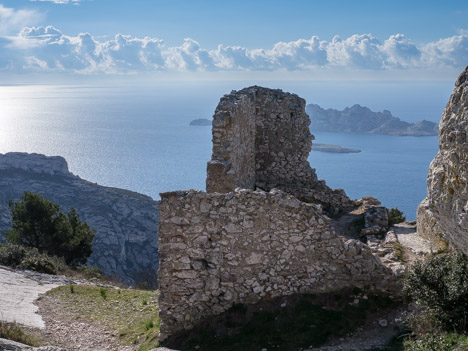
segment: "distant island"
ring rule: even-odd
[[[312,146],[312,151],[328,152],[333,153],[358,153],[362,151],[358,149],[356,149],[343,147],[338,145],[331,144],[327,144],[313,143]]]
[[[212,125],[212,121],[208,119],[200,118],[201,119],[196,119],[191,121],[190,124],[192,126],[210,126]]]
[[[334,109],[324,109],[315,104],[310,104],[306,106],[306,111],[311,120],[310,128],[312,132],[317,131],[342,132],[351,132],[392,135],[397,136],[434,136],[438,135],[438,124],[425,120],[414,123],[410,123],[403,121],[396,117],[394,117],[390,111],[386,110],[382,112],[373,112],[367,107],[356,104],[341,111]]]

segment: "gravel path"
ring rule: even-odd
[[[417,232],[416,225],[404,222],[406,223],[397,224],[392,227],[397,237],[399,242],[404,246],[411,250],[417,255],[424,255],[432,252],[436,250],[433,244],[428,240],[420,236]]]
[[[22,325],[34,328],[45,328],[45,324],[39,313],[37,315],[38,307],[34,305],[34,301],[42,294],[43,294],[59,285],[52,283],[43,283],[27,278],[23,275],[7,269],[0,268],[0,320],[7,322],[15,322]]]

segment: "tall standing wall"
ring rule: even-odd
[[[303,201],[319,203],[329,212],[336,213],[352,204],[342,189],[332,191],[323,180],[318,180],[314,169],[311,168],[307,159],[311,150],[313,137],[309,131],[310,120],[305,111],[305,100],[296,95],[277,90],[254,86],[224,96],[217,107],[213,119],[213,153],[207,167],[207,193],[215,192],[226,193],[239,187],[253,190],[259,188],[267,191],[276,188],[294,195]]]

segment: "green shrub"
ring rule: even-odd
[[[406,221],[406,217],[404,216],[402,211],[401,211],[397,208],[393,208],[388,211],[389,225],[390,226],[394,225],[395,224],[401,223]]]
[[[10,244],[0,245],[0,264],[14,268],[20,265],[26,255],[26,249],[22,246]]]
[[[19,245],[7,244],[0,246],[0,264],[14,268],[31,270],[40,272],[42,273],[55,274],[66,271],[67,267],[63,259],[41,253],[35,248],[26,248]]]
[[[468,329],[468,260],[465,255],[458,253],[433,255],[424,262],[418,261],[406,276],[404,286],[406,292],[411,298],[425,307],[428,315],[435,320],[439,322],[442,328],[448,331],[464,331]]]
[[[105,300],[107,299],[107,293],[106,289],[102,288],[100,288],[100,293],[101,297]]]
[[[67,264],[84,264],[91,253],[91,247],[95,232],[85,222],[81,222],[76,211],[72,208],[67,215],[60,210],[60,206],[44,198],[37,194],[25,192],[18,202],[10,201],[9,205],[12,215],[12,229],[5,232],[6,240],[11,243],[28,247],[35,247],[42,253],[59,256],[64,258]]]
[[[79,267],[75,267],[75,270],[83,275],[86,279],[90,279],[95,278],[100,279],[103,277],[103,273],[101,269],[97,267],[93,266],[77,266]]]
[[[154,327],[154,324],[152,320],[145,322],[145,329],[148,330]]]
[[[466,336],[453,333],[448,334],[442,333],[440,334],[428,334],[420,335],[417,339],[413,340],[406,340],[404,343],[404,350],[407,351],[464,351],[468,350],[468,339]]]

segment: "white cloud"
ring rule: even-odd
[[[12,8],[8,8],[0,4],[0,35],[7,35],[11,34],[16,33],[25,26],[30,26],[35,24],[42,20],[43,16],[38,12],[33,10],[25,9],[16,10]]]
[[[186,37],[180,46],[167,47],[162,39],[148,37],[142,38],[119,34],[109,40],[99,40],[88,33],[81,33],[75,36],[68,36],[52,26],[45,27],[24,27],[17,36],[0,37],[0,68],[4,71],[48,71],[86,73],[126,73],[148,71],[284,71],[298,71],[320,69],[345,69],[378,70],[382,71],[424,68],[450,67],[460,69],[468,63],[468,34],[462,34],[418,46],[402,34],[395,34],[382,42],[370,34],[356,34],[344,39],[336,36],[329,42],[321,40],[316,36],[289,42],[278,42],[271,48],[248,49],[244,47],[219,45],[216,49],[210,50],[205,49],[195,40]]]
[[[28,1],[35,2],[51,2],[57,4],[64,4],[73,3],[74,5],[78,5],[80,1],[81,0],[30,0]]]
[[[468,34],[464,34],[455,36],[439,40],[435,42],[426,44],[422,49],[423,54],[422,59],[426,65],[434,65],[459,66],[461,67],[468,64]]]
[[[213,69],[213,59],[210,55],[209,52],[201,48],[198,42],[188,38],[186,38],[181,46],[169,48],[164,52],[165,61],[167,68],[171,69],[195,71],[200,70],[209,70]]]
[[[389,39],[385,40],[382,50],[387,56],[386,63],[388,66],[401,67],[409,67],[412,65],[418,64],[418,62],[421,57],[421,52],[413,42],[405,37],[403,34],[398,34],[392,35]]]

